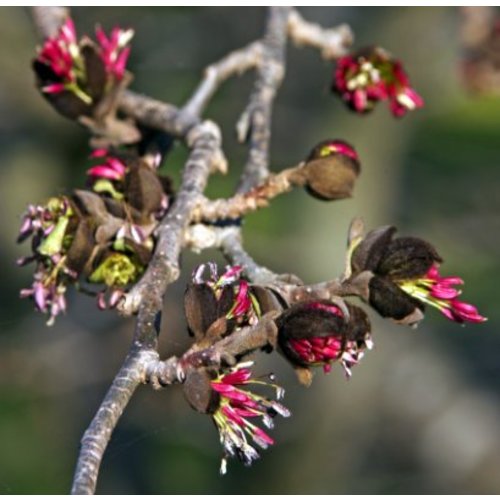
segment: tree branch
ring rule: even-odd
[[[294,43],[298,46],[307,45],[319,49],[323,58],[329,60],[337,58],[345,54],[346,50],[353,42],[353,35],[351,29],[345,24],[329,29],[323,29],[320,25],[304,20],[297,10],[292,9],[288,18],[288,34]]]
[[[138,385],[146,379],[146,368],[159,358],[156,351],[137,349],[129,353],[113,382],[90,425],[86,431],[81,441],[81,450],[76,467],[71,494],[94,494],[98,474],[103,455],[115,427],[124,410]]]
[[[108,442],[120,416],[139,384],[145,380],[146,361],[155,363],[158,359],[157,348],[164,294],[168,285],[179,277],[179,258],[182,247],[183,233],[190,220],[190,214],[197,199],[204,189],[214,161],[221,161],[220,152],[220,133],[217,125],[207,121],[193,128],[186,139],[192,150],[184,169],[183,180],[176,201],[159,227],[159,235],[155,253],[141,281],[131,290],[121,308],[122,312],[131,314],[139,310],[131,351],[83,438],[74,479],[73,493],[94,493],[100,464]]]
[[[247,140],[250,146],[248,159],[237,192],[245,192],[265,179],[268,174],[270,138],[273,101],[277,91],[284,77],[285,71],[286,27],[290,9],[286,7],[270,7],[269,15],[263,42],[263,49],[262,62],[259,68],[256,83],[248,105],[239,120],[237,126],[237,132],[240,142]]]
[[[276,174],[271,174],[260,184],[243,193],[238,193],[231,198],[225,199],[210,200],[206,199],[201,200],[192,213],[192,222],[209,221],[214,221],[228,219],[237,219],[248,213],[268,206],[271,200],[280,195],[289,192],[294,186],[303,184],[303,180],[296,174],[304,164],[300,164],[296,167],[288,168]]]

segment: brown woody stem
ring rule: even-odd
[[[288,33],[293,42],[298,46],[307,45],[316,48],[320,51],[323,58],[329,60],[337,58],[345,54],[347,49],[353,43],[353,33],[347,25],[341,25],[337,27],[329,29],[325,29],[318,24],[309,22],[303,19],[299,12],[292,8],[288,18]]]
[[[277,174],[271,174],[260,184],[243,193],[238,193],[231,198],[227,199],[209,200],[200,200],[199,204],[192,213],[192,222],[209,221],[213,221],[227,219],[236,219],[241,217],[248,213],[268,206],[271,200],[280,195],[288,192],[295,186],[303,183],[297,174],[303,164],[301,164],[296,167],[283,170]]]

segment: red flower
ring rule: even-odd
[[[361,309],[348,305],[352,317],[350,322],[345,321],[343,313],[337,305],[325,301],[299,304],[284,314],[280,322],[279,342],[284,353],[294,363],[303,366],[323,366],[324,373],[330,373],[332,362],[339,361],[343,368],[347,377],[351,376],[351,368],[363,358],[365,349],[371,349],[373,345],[366,316]]]
[[[215,263],[211,262],[207,264],[211,276],[207,279],[203,279],[203,275],[207,267],[206,263],[201,265],[193,272],[193,282],[198,285],[203,284],[208,285],[213,291],[217,300],[220,299],[224,288],[229,287],[233,287],[234,293],[234,300],[229,310],[225,316],[227,320],[235,319],[238,325],[250,324],[255,324],[261,315],[260,307],[253,293],[248,282],[240,277],[242,273],[242,266],[237,266],[227,267],[226,272],[219,277],[217,267]]]
[[[122,79],[125,73],[126,65],[130,52],[128,45],[133,35],[133,30],[125,30],[115,27],[108,38],[100,27],[96,28],[97,45],[87,38],[78,41],[73,21],[69,17],[60,28],[56,36],[47,39],[35,60],[35,69],[41,82],[41,90],[46,94],[58,94],[65,91],[71,92],[87,105],[92,105],[95,99],[99,100],[103,93],[109,90],[109,84]],[[88,70],[93,72],[94,76],[88,74]]]
[[[59,93],[65,90],[71,91],[75,93],[85,102],[91,102],[90,96],[84,92],[78,81],[84,77],[85,71],[84,64],[77,41],[74,23],[69,17],[61,26],[56,36],[46,40],[39,52],[36,60],[48,66],[54,75],[55,81],[43,86],[42,91],[46,93]]]
[[[96,29],[96,37],[98,41],[100,49],[100,54],[105,66],[106,72],[118,80],[122,80],[125,70],[127,61],[130,54],[130,47],[126,47],[134,35],[133,29],[123,30],[117,27],[112,29],[109,39],[99,25]]]
[[[220,439],[224,450],[224,456],[221,463],[220,474],[225,474],[227,466],[227,457],[239,458],[245,465],[249,465],[260,456],[252,444],[254,443],[264,449],[273,444],[274,440],[251,420],[262,418],[262,423],[270,430],[273,426],[273,418],[278,414],[284,417],[290,416],[289,410],[278,402],[260,396],[242,388],[247,385],[254,384],[264,385],[275,389],[277,399],[281,399],[285,391],[280,387],[274,384],[251,378],[252,374],[249,368],[254,362],[239,363],[227,373],[223,373],[211,382],[211,387],[219,396],[219,404],[212,416],[220,435]]]
[[[449,319],[460,323],[469,322],[478,323],[486,321],[488,319],[480,315],[476,307],[472,305],[458,300],[457,298],[462,292],[453,287],[463,284],[463,280],[457,276],[447,277],[440,276],[438,266],[435,262],[423,277],[399,283],[399,286],[407,293],[413,297],[425,303],[437,308],[441,313]]]
[[[385,226],[370,232],[351,246],[351,269],[354,276],[369,270],[372,276],[369,281],[369,293],[365,299],[384,317],[389,317],[407,324],[414,324],[423,319],[423,312],[425,304],[435,307],[448,318],[459,323],[468,322],[482,322],[486,320],[472,305],[459,301],[458,297],[462,292],[455,287],[463,284],[463,280],[457,276],[447,277],[440,276],[439,267],[442,259],[433,246],[420,238],[408,237],[393,238],[397,228]]]
[[[333,91],[339,94],[346,103],[355,111],[359,113],[364,113],[372,110],[378,101],[388,100],[393,115],[398,117],[402,116],[409,110],[413,110],[422,107],[424,103],[421,97],[410,85],[409,79],[402,66],[401,62],[392,58],[393,57],[381,48],[370,48],[338,59],[334,75]]]

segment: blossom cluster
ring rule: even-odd
[[[264,449],[274,444],[274,440],[263,430],[253,422],[260,418],[263,425],[269,429],[273,428],[273,420],[276,416],[289,417],[291,412],[284,406],[278,402],[258,395],[246,389],[248,385],[259,385],[272,388],[276,391],[276,399],[280,400],[284,394],[284,389],[274,384],[258,379],[253,379],[251,369],[253,361],[240,363],[227,371],[219,374],[211,381],[211,387],[218,397],[218,403],[212,415],[213,420],[220,434],[220,439],[224,452],[220,470],[222,475],[226,473],[228,457],[236,457],[246,465],[251,465],[253,461],[260,457],[254,445]]]
[[[338,59],[334,75],[332,90],[341,96],[350,108],[359,113],[365,113],[372,110],[378,101],[388,101],[390,109],[394,116],[401,117],[409,111],[422,107],[424,102],[421,96],[411,87],[409,78],[400,61],[395,59],[386,51],[378,47],[361,50],[353,54],[347,55]]]
[[[126,66],[131,50],[129,44],[134,34],[133,29],[124,30],[118,27],[113,28],[108,37],[100,26],[96,28],[96,43],[86,36],[79,40],[72,18],[67,18],[54,36],[46,39],[33,62],[33,67],[36,73],[38,86],[46,98],[63,114],[71,118],[75,118],[82,114],[89,115],[103,98],[121,84],[126,72]]]
[[[55,317],[66,310],[65,294],[69,285],[85,282],[105,285],[96,292],[98,308],[115,307],[131,284],[135,283],[143,273],[152,255],[155,243],[154,230],[167,209],[170,192],[164,188],[169,183],[163,182],[153,169],[136,157],[100,149],[93,152],[90,156],[99,163],[88,170],[89,190],[75,190],[72,195],[55,197],[40,205],[29,205],[22,221],[18,241],[31,240],[33,254],[18,261],[20,265],[35,263],[34,280],[32,286],[21,291],[21,297],[32,299],[37,310],[49,315],[49,324],[53,324]]]

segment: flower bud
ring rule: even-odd
[[[209,331],[211,336],[219,337],[227,334],[240,327],[255,324],[262,315],[261,308],[252,288],[246,280],[239,278],[243,269],[239,266],[228,267],[225,273],[219,276],[215,262],[207,265],[202,264],[193,272],[193,283],[188,285],[185,293],[184,302],[185,313],[189,332],[199,340],[205,337]],[[257,293],[267,300],[266,307],[272,307],[271,296],[264,295],[264,291],[259,289]],[[202,277],[208,268],[209,274],[208,278]],[[215,331],[209,328],[214,325]],[[226,321],[217,321],[222,319]]]
[[[308,157],[304,166],[305,186],[309,193],[318,198],[324,200],[333,200],[346,198],[352,196],[354,184],[360,172],[360,165],[358,156],[354,148],[344,141],[338,140],[325,140],[315,146]]]
[[[214,413],[218,408],[220,401],[219,393],[213,390],[211,385],[212,379],[205,369],[201,369],[199,370],[189,371],[183,384],[183,392],[186,399],[192,408],[198,412],[203,413]]]
[[[365,348],[371,348],[372,344],[369,321],[364,311],[357,307],[346,303],[349,313],[349,319],[345,318],[340,308],[332,302],[323,300],[296,304],[288,309],[278,318],[277,323],[279,329],[278,342],[281,349],[286,358],[296,366],[302,367],[321,366],[326,374],[331,370],[331,364],[338,360],[342,365],[347,376],[351,375],[351,367],[361,360]]]

